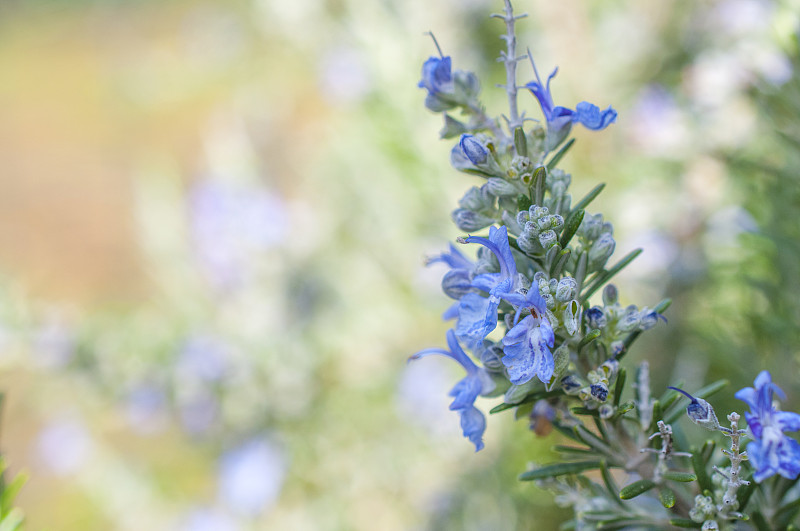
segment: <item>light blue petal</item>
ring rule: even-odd
[[[779,465],[777,470],[778,474],[791,480],[796,479],[800,473],[800,444],[795,440],[786,436],[777,447],[776,451],[778,454]]]
[[[520,385],[529,381],[536,375],[535,357],[532,353],[528,342],[525,341],[507,346],[504,349],[505,356],[501,360],[508,370],[509,380],[516,385]]]
[[[481,392],[483,385],[476,372],[472,375],[466,377],[458,382],[452,389],[448,395],[455,398],[449,407],[452,410],[461,410],[467,408],[472,407],[476,398]]]
[[[484,339],[497,325],[497,309],[499,305],[500,299],[496,297],[485,298],[475,293],[470,293],[461,298],[458,310],[458,319],[455,330],[458,336],[468,338],[474,341]]]
[[[573,122],[577,122],[592,130],[600,130],[605,128],[616,120],[617,116],[617,112],[611,107],[601,112],[599,108],[595,105],[585,101],[580,103],[576,106],[575,113],[572,117]]]
[[[484,446],[482,439],[486,426],[486,420],[483,414],[476,407],[471,407],[459,411],[460,415],[460,422],[464,436],[470,440],[476,447],[476,452],[481,450]]]
[[[552,377],[554,370],[554,360],[548,346],[552,346],[552,330],[548,324],[546,329],[542,326],[536,327],[530,332],[528,343],[533,355],[533,360],[536,370],[536,374],[542,382],[548,383]],[[548,321],[543,320],[543,324]],[[546,331],[549,330],[549,335]]]
[[[460,301],[457,301],[448,308],[442,315],[442,319],[446,321],[449,320],[456,319],[458,316],[458,312]]]
[[[476,365],[463,350],[458,342],[455,332],[452,329],[447,331],[446,336],[447,342],[451,353],[451,357],[460,363],[467,373],[471,375],[477,372],[478,368]]]
[[[750,408],[754,411],[758,409],[757,404],[757,393],[755,389],[751,387],[746,387],[736,392],[734,396],[738,399],[747,403]]]
[[[775,421],[782,432],[791,431],[800,431],[800,414],[789,412],[779,411],[774,413]]]

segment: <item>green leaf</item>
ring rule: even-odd
[[[624,416],[628,412],[635,408],[635,404],[633,400],[629,400],[619,406],[617,410],[611,418],[610,420],[615,420]]]
[[[618,407],[620,402],[621,396],[624,389],[626,378],[626,372],[625,368],[620,368],[617,376],[617,380],[615,386],[613,404],[616,407]]]
[[[621,490],[619,494],[620,499],[627,500],[634,498],[650,490],[656,486],[654,482],[646,479],[642,479],[630,484],[623,488]]]
[[[780,507],[772,520],[781,527],[788,525],[794,518],[800,510],[800,497]]]
[[[693,520],[681,518],[670,518],[670,524],[676,527],[683,528],[701,528],[704,522],[694,522]]]
[[[554,477],[571,474],[578,474],[585,471],[600,468],[602,461],[598,460],[583,461],[564,463],[559,463],[524,472],[519,476],[519,480],[524,481],[529,481]]]
[[[595,451],[589,448],[584,448],[562,445],[553,445],[553,450],[560,453],[582,455],[596,455]]]
[[[15,508],[0,520],[0,531],[15,531],[22,528],[21,527],[24,521],[24,515],[21,509]]]
[[[579,228],[585,215],[585,209],[578,209],[570,212],[565,221],[561,236],[559,242],[562,248],[566,248],[569,243]]]
[[[584,209],[602,192],[606,185],[605,183],[601,183],[594,188],[572,208],[572,212],[579,210]]]
[[[691,460],[693,468],[694,469],[701,492],[706,490],[713,491],[713,485],[706,469],[706,464],[701,451],[694,447],[690,449],[692,454]]]
[[[588,299],[598,289],[607,282],[628,265],[637,257],[642,253],[643,249],[637,249],[629,253],[612,267],[596,278],[581,296],[581,300],[584,301]]]
[[[573,414],[580,415],[584,415],[598,417],[600,412],[596,409],[591,409],[584,407],[574,407],[570,409]]]
[[[532,204],[531,198],[524,194],[519,194],[517,197],[517,207],[518,211],[528,211]]]
[[[556,278],[560,277],[562,272],[568,261],[571,254],[571,249],[561,249],[558,256],[553,262],[553,264],[550,269],[550,278]]]
[[[516,150],[517,155],[523,157],[527,157],[527,140],[524,131],[522,127],[517,127],[514,131],[514,142]]]
[[[572,138],[556,153],[546,165],[548,169],[553,169],[561,159],[565,155],[575,142],[575,138]]]
[[[758,531],[771,531],[771,527],[761,512],[757,511],[751,514],[751,520],[755,526]]]
[[[659,499],[662,504],[665,508],[671,508],[675,505],[676,499],[674,491],[670,489],[665,487],[660,490],[659,495]]]
[[[587,345],[601,336],[602,332],[598,329],[593,329],[583,337],[578,346],[577,351],[579,352]]]
[[[663,474],[663,478],[668,480],[680,482],[691,482],[697,480],[697,476],[691,473],[674,471],[668,471]]]

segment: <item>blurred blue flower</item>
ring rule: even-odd
[[[513,384],[518,385],[528,382],[536,375],[544,383],[549,382],[553,375],[554,369],[554,360],[550,350],[554,345],[554,332],[546,315],[547,305],[534,282],[526,295],[516,294],[505,294],[503,298],[518,307],[515,319],[515,325],[502,340],[504,355],[502,359],[503,364],[508,368],[509,378]],[[527,309],[529,314],[519,322],[520,314]]]
[[[228,370],[227,347],[222,341],[208,334],[196,334],[189,337],[181,348],[176,365],[178,376],[192,382],[200,381],[205,382],[216,382],[222,379]]]
[[[185,515],[178,529],[181,531],[235,531],[240,528],[232,518],[217,510],[206,508],[194,508]]]
[[[422,72],[422,78],[418,84],[418,87],[426,89],[430,95],[435,95],[442,92],[447,93],[453,92],[454,86],[451,70],[451,59],[448,55],[444,57],[431,57],[423,63]]]
[[[778,474],[788,479],[796,479],[800,473],[800,444],[795,440],[785,435],[784,432],[800,430],[800,414],[780,411],[773,404],[773,395],[777,394],[781,399],[785,399],[785,395],[781,389],[772,382],[770,373],[765,370],[757,376],[754,383],[755,388],[749,387],[743,388],[735,394],[736,398],[745,402],[750,406],[751,411],[744,414],[755,440],[747,446],[747,453],[756,470],[753,480],[760,482],[773,475]]]
[[[578,104],[574,110],[559,106],[555,106],[550,89],[550,82],[557,72],[557,68],[549,75],[546,86],[543,84],[534,64],[534,70],[536,77],[536,81],[531,81],[525,85],[537,99],[539,103],[547,123],[548,135],[552,137],[553,146],[558,144],[569,133],[572,123],[580,123],[590,130],[602,130],[616,120],[617,112],[611,107],[602,111],[595,105],[584,101]]]
[[[197,390],[182,398],[179,407],[179,418],[184,429],[189,433],[195,435],[199,435],[209,431],[218,417],[219,411],[219,401],[213,392],[206,390]]]
[[[189,205],[192,236],[201,266],[216,286],[222,288],[238,288],[253,274],[254,258],[273,248],[284,240],[287,234],[287,215],[284,204],[276,195],[262,188],[240,186],[217,179],[205,179],[195,184],[189,193]]]
[[[73,418],[61,418],[51,422],[43,428],[38,437],[37,444],[38,456],[51,472],[60,476],[76,475],[89,459],[94,444],[91,436],[83,422]]]
[[[503,226],[499,229],[492,226],[489,230],[489,238],[470,236],[461,240],[466,243],[478,243],[486,247],[494,253],[500,264],[501,273],[486,273],[475,276],[471,283],[473,287],[487,293],[489,297],[484,297],[477,293],[468,293],[462,297],[457,307],[458,320],[456,324],[455,331],[458,337],[468,340],[468,346],[472,347],[483,340],[488,334],[496,328],[498,319],[497,310],[503,295],[514,291],[517,275],[516,264],[510,249],[508,238],[507,227]]]
[[[481,450],[484,446],[482,439],[486,426],[485,416],[474,406],[474,402],[479,395],[487,393],[494,389],[494,384],[486,371],[476,365],[462,349],[453,330],[448,330],[447,335],[448,350],[435,348],[422,350],[411,356],[409,360],[416,360],[432,354],[440,354],[451,358],[458,362],[467,371],[467,376],[458,382],[449,393],[454,399],[449,408],[459,413],[463,433],[475,446],[477,451]]]
[[[287,467],[283,453],[276,445],[265,438],[255,438],[224,454],[219,462],[219,479],[218,492],[221,499],[233,512],[246,517],[254,517],[260,515],[275,503],[282,489]]]
[[[126,416],[129,424],[133,430],[142,435],[150,435],[160,432],[166,427],[167,421],[166,411],[167,401],[167,395],[161,387],[155,384],[141,384],[133,389],[127,396],[125,407]]]

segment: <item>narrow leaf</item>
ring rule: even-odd
[[[674,491],[670,489],[665,487],[660,490],[659,495],[659,499],[662,504],[665,508],[671,508],[675,505],[676,499]]]
[[[626,500],[634,498],[650,490],[656,486],[654,482],[646,479],[642,479],[628,485],[622,489],[619,494],[620,499]]]
[[[581,297],[581,300],[586,301],[598,289],[607,282],[628,265],[637,257],[642,253],[643,249],[636,249],[628,254],[603,274],[597,277],[587,289]]]
[[[668,471],[663,474],[663,478],[668,480],[680,482],[691,482],[697,480],[697,476],[694,474],[685,472],[673,471]]]
[[[553,169],[561,159],[565,155],[575,142],[575,138],[572,138],[555,154],[547,164],[547,169]]]
[[[683,528],[701,528],[704,522],[694,522],[693,520],[681,518],[670,518],[670,524],[676,527]]]
[[[626,380],[626,372],[625,368],[620,368],[618,373],[614,392],[613,405],[618,408],[622,393]]]
[[[572,212],[582,209],[584,209],[602,192],[605,187],[605,183],[601,183],[594,188],[572,208]]]
[[[569,243],[579,228],[585,215],[585,209],[579,209],[577,210],[573,210],[567,217],[564,223],[564,227],[559,241],[563,249],[566,248]]]
[[[554,477],[571,474],[577,474],[588,470],[597,469],[601,467],[601,461],[597,460],[584,461],[565,463],[559,463],[524,472],[519,476],[519,480],[524,481],[529,481]]]
[[[517,154],[522,157],[527,157],[527,140],[524,131],[522,127],[516,127],[514,133],[514,142]]]
[[[701,492],[707,490],[714,492],[713,485],[706,469],[706,464],[701,451],[694,447],[690,449],[692,454],[691,460],[693,468],[694,469]]]
[[[598,338],[599,338],[602,333],[599,329],[594,329],[586,334],[580,342],[577,348],[578,353],[587,345]]]

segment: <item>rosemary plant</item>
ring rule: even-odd
[[[573,144],[569,132],[577,124],[599,132],[615,122],[618,112],[583,101],[571,108],[556,105],[550,86],[556,70],[543,83],[530,52],[518,53],[515,24],[526,15],[515,15],[509,0],[504,0],[504,12],[492,16],[503,21],[505,48],[498,59],[505,65],[508,114],[493,119],[480,101],[480,84],[475,73],[455,69],[434,40],[439,55],[425,60],[419,87],[426,90],[425,107],[444,116],[443,139],[457,139],[449,157],[453,168],[482,180],[466,192],[451,216],[459,229],[468,233],[429,263],[443,262],[450,268],[442,280],[442,290],[454,301],[443,317],[454,324],[446,334],[447,348],[424,349],[411,357],[412,361],[433,354],[448,356],[465,368],[466,375],[449,391],[465,437],[481,451],[487,418],[474,404],[478,396],[503,398],[490,414],[513,410],[516,418],[527,417],[533,431],[542,436],[554,429],[569,443],[554,446],[563,459],[522,472],[521,481],[537,481],[557,493],[556,501],[573,507],[575,516],[563,527],[578,529],[790,529],[800,508],[800,488],[794,488],[800,469],[800,444],[784,433],[800,430],[800,414],[778,411],[773,395],[784,396],[767,371],[758,375],[753,386],[735,394],[752,409],[744,415],[750,430],[739,427],[740,413],[728,414],[729,426],[722,426],[707,398],[723,389],[727,382],[719,380],[691,394],[674,386],[656,394],[651,387],[647,361],[632,371],[621,363],[641,333],[656,326],[669,306],[669,298],[652,307],[622,306],[617,288],[609,282],[642,251],[636,250],[618,260],[611,260],[616,246],[611,222],[588,210],[604,184],[575,201],[569,192],[572,177],[558,166]],[[673,425],[683,414],[682,398],[690,400],[685,412],[695,424],[718,434],[700,447],[689,447],[673,434]],[[544,120],[532,120],[519,110],[519,90],[537,100]],[[533,80],[519,86],[516,72],[530,63]],[[467,258],[460,248],[477,247],[476,259]],[[602,293],[602,305],[589,303],[593,294]],[[715,450],[719,440],[726,440],[725,449]],[[633,399],[621,400],[631,386]]]

